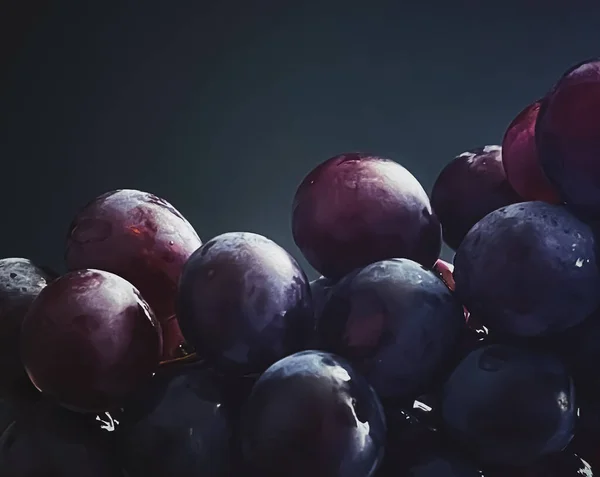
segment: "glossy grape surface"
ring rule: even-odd
[[[242,423],[242,450],[246,464],[254,473],[265,477],[285,475],[292,477],[369,477],[373,475],[382,461],[386,428],[384,414],[376,394],[363,378],[355,372],[347,362],[331,354],[313,351],[304,351],[285,358],[271,366],[258,380],[247,403]]]
[[[394,259],[378,262],[356,271],[343,278],[333,289],[317,324],[317,333],[323,348],[349,360],[368,380],[383,400],[413,398],[434,380],[436,375],[457,345],[461,331],[465,325],[462,307],[444,283],[433,273],[415,262],[405,259]]]
[[[178,319],[185,338],[192,344],[199,355],[206,358],[216,369],[234,375],[260,373],[273,363],[289,354],[305,349],[313,335],[314,319],[308,279],[295,260],[284,250],[272,241],[262,236],[251,233],[240,232],[223,234],[210,240],[191,256],[184,268],[178,292]]]
[[[294,198],[292,218],[292,228],[294,240],[310,264],[323,275],[330,278],[339,278],[357,268],[388,258],[409,258],[431,268],[440,253],[441,241],[439,221],[432,211],[429,199],[422,186],[411,173],[399,164],[388,159],[362,153],[349,153],[336,156],[322,163],[307,175],[300,185]]]
[[[488,345],[472,352],[456,368],[444,386],[442,404],[442,412],[445,431],[464,446],[465,450],[485,464],[521,466],[534,464],[536,460],[565,448],[573,437],[577,412],[574,386],[565,366],[553,356],[505,345]]]
[[[79,211],[69,228],[65,258],[68,270],[87,269],[100,269],[114,273],[124,278],[134,285],[150,305],[161,324],[175,314],[175,299],[178,281],[184,264],[193,252],[201,246],[201,241],[193,227],[170,203],[152,194],[136,190],[122,189],[106,193],[96,198]],[[168,325],[162,330],[168,334],[163,342],[170,345],[178,336],[180,331]],[[166,348],[163,359],[172,358],[173,348]]]
[[[544,201],[550,203],[560,203],[561,201],[556,190],[550,183],[544,173],[540,163],[535,137],[535,128],[541,101],[536,101],[525,108],[515,117],[506,130],[502,145],[502,160],[507,179],[512,188],[524,199],[530,201]]]
[[[467,235],[457,251],[454,261],[456,293],[468,310],[493,332],[519,336],[539,336],[560,332],[581,322],[600,305],[600,274],[597,263],[596,242],[591,229],[561,206],[537,202],[527,202],[506,207],[493,212],[475,225]]]
[[[71,272],[54,281],[43,289],[31,306],[24,320],[21,333],[21,349],[23,362],[29,376],[36,387],[69,408],[85,411],[103,411],[119,407],[128,395],[151,376],[158,364],[162,346],[160,328],[149,307],[135,288],[127,281],[111,273],[98,270],[81,270]]]

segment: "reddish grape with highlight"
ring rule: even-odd
[[[65,259],[69,270],[92,268],[109,271],[123,277],[135,286],[149,304],[161,323],[167,321],[174,313],[177,284],[184,264],[192,253],[201,246],[201,241],[193,227],[170,203],[152,194],[136,190],[122,189],[103,194],[92,201],[78,212],[69,229]],[[165,326],[163,332],[173,334],[165,336],[164,342],[169,344],[181,334],[174,326]],[[163,358],[168,359],[173,349],[166,349]]]
[[[78,270],[66,274],[44,288],[32,305],[23,322],[21,334],[21,349],[24,366],[34,385],[42,392],[54,398],[66,407],[81,411],[103,411],[118,408],[129,394],[151,376],[158,366],[162,345],[159,325],[146,302],[131,284],[119,276],[101,270]]]
[[[409,258],[430,268],[438,258],[441,247],[440,223],[432,211],[428,196],[421,185],[411,173],[399,164],[389,159],[361,153],[349,153],[336,156],[322,163],[306,176],[296,192],[293,205],[292,226],[294,240],[310,264],[323,275],[329,278],[339,278],[354,269],[388,258]]]

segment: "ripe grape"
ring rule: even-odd
[[[118,432],[118,449],[125,469],[130,477],[196,476],[215,477],[224,476],[232,462],[231,448],[231,425],[223,401],[223,397],[213,378],[201,364],[194,363],[190,365],[177,365],[161,368],[148,386],[143,387],[129,399]]]
[[[470,150],[459,155],[442,170],[433,186],[431,199],[432,207],[441,222],[444,242],[455,251],[471,227],[489,213],[499,208],[522,200],[508,183],[502,163],[502,149],[498,146],[491,145],[480,148]]]
[[[43,289],[31,306],[23,322],[21,334],[21,347],[23,363],[34,385],[41,391],[51,396],[67,407],[78,410],[99,412],[119,407],[125,397],[152,375],[158,364],[162,344],[159,326],[147,304],[132,285],[118,276],[108,272],[96,270],[79,270],[70,272],[54,281]]]
[[[560,203],[560,199],[556,190],[549,182],[544,173],[541,166],[535,140],[535,127],[540,107],[541,101],[537,101],[524,108],[509,125],[504,136],[502,146],[502,161],[508,182],[517,193],[524,199],[530,201],[544,201],[550,203]]]
[[[336,156],[322,163],[306,176],[297,190],[293,204],[292,227],[294,240],[310,264],[324,276],[336,279],[357,268],[388,258],[409,258],[431,268],[439,255],[441,247],[440,224],[433,212],[427,194],[414,176],[402,166],[391,160],[367,154],[351,153]]]
[[[494,465],[524,466],[532,464],[541,457],[560,451],[568,445],[573,436],[576,414],[574,386],[565,366],[553,356],[505,345],[489,345],[473,351],[456,368],[444,386],[442,401],[442,413],[445,431],[483,463]]]
[[[363,373],[382,399],[412,399],[435,379],[436,375],[457,345],[461,331],[465,325],[462,307],[448,288],[435,274],[415,262],[405,259],[392,259],[375,263],[347,275],[333,289],[317,324],[317,334],[322,347],[349,360],[359,372]]]
[[[75,414],[45,401],[41,401],[22,415],[2,434],[0,441],[0,468],[2,477],[122,477],[122,472],[113,454],[111,446],[100,429],[92,425],[86,420]]]
[[[565,202],[581,213],[596,219],[600,217],[600,164],[598,160],[600,153],[600,60],[596,59],[583,62],[569,69],[559,80],[541,104],[535,131],[536,141],[542,167],[546,175]]]
[[[386,428],[383,411],[376,395],[363,378],[355,372],[347,362],[331,354],[313,351],[305,351],[287,357],[272,365],[258,380],[246,405],[242,423],[242,450],[246,465],[259,476],[268,477],[285,475],[289,477],[370,477],[374,474],[382,459]]]
[[[297,263],[286,251],[270,240],[257,234],[240,232],[223,234],[208,241],[190,257],[183,270],[178,293],[178,319],[185,338],[193,346],[199,355],[206,358],[217,369],[228,374],[237,375],[260,373],[276,361],[291,353],[304,349],[312,337],[314,326],[314,319],[308,279]]]
[[[596,261],[596,243],[591,229],[561,206],[538,202],[529,202],[508,206],[493,212],[476,224],[467,235],[458,250],[454,258],[456,293],[468,310],[493,332],[517,336],[540,336],[562,331],[581,322],[600,305],[600,274]]]
[[[150,305],[160,323],[164,323],[174,314],[176,290],[183,265],[192,253],[201,246],[201,241],[193,227],[170,203],[152,194],[135,190],[123,189],[106,193],[93,200],[76,215],[69,229],[65,259],[69,270],[86,269],[99,269],[114,273],[124,278],[134,285]],[[170,346],[180,334],[173,322],[163,328],[165,335],[164,343]],[[165,350],[163,358],[168,359],[173,351],[172,347]]]
[[[20,356],[19,339],[22,322],[31,304],[43,288],[56,277],[48,271],[43,269],[25,258],[7,258],[0,260],[0,395],[4,396],[23,397],[31,394],[32,388],[30,381],[25,372]]]

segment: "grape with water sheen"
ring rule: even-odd
[[[600,218],[600,138],[600,59],[592,59],[573,66],[558,81],[542,102],[536,124],[535,136],[541,164],[545,174],[566,203],[582,214],[595,219]]]
[[[314,318],[308,279],[297,263],[286,251],[269,239],[253,233],[238,232],[222,234],[208,241],[190,257],[183,270],[178,293],[178,319],[185,339],[193,345],[198,355],[205,357],[215,368],[229,374],[238,375],[260,373],[276,361],[292,353],[304,349],[313,336]]]
[[[383,400],[413,398],[432,382],[456,346],[465,323],[462,307],[448,288],[435,274],[415,262],[405,259],[393,259],[377,262],[344,277],[332,290],[317,324],[318,339],[323,348],[347,359],[365,376]]]
[[[214,378],[201,362],[187,365],[175,365],[160,369],[149,385],[141,389],[126,402],[124,416],[119,427],[117,440],[119,453],[125,469],[130,477],[200,476],[205,477],[215,477],[226,476],[234,457],[231,451],[232,428],[221,391]]]
[[[247,402],[243,415],[241,440],[244,461],[255,476],[270,477],[285,475],[289,477],[371,477],[375,472],[383,459],[386,428],[383,410],[376,394],[364,379],[345,360],[328,353],[313,351],[304,351],[285,358],[272,365],[258,380]]]
[[[32,387],[22,364],[19,345],[21,325],[26,314],[31,304],[41,291],[56,276],[46,269],[41,268],[28,259],[22,258],[6,258],[0,260],[0,395],[21,397],[31,394]]]
[[[556,204],[561,202],[556,190],[549,182],[543,171],[540,162],[535,139],[535,127],[540,107],[541,101],[536,101],[522,110],[509,125],[504,136],[502,146],[502,161],[508,181],[514,190],[524,199],[530,201],[543,201]]]
[[[46,286],[32,304],[23,322],[21,333],[21,349],[23,362],[29,376],[36,387],[44,393],[54,398],[67,407],[82,411],[104,411],[119,407],[127,396],[151,376],[158,364],[162,345],[159,325],[147,304],[136,289],[124,279],[108,272],[97,270],[78,270],[66,274]]]
[[[596,251],[597,244],[591,228],[572,215],[562,206],[538,202],[528,202],[508,206],[493,212],[476,224],[465,237],[454,258],[456,293],[468,310],[493,332],[517,336],[540,336],[560,332],[581,322],[600,305],[600,273],[598,269]]]
[[[493,145],[489,145],[482,148],[473,149],[460,154],[441,171],[432,189],[431,204],[441,223],[445,243],[455,251],[471,227],[489,213],[504,206],[524,200],[512,189],[507,180],[502,162],[502,147]]]
[[[361,153],[349,153],[336,156],[320,164],[304,178],[294,197],[292,219],[292,229],[294,240],[310,264],[323,275],[329,278],[337,279],[357,268],[388,258],[409,258],[431,268],[439,256],[441,245],[441,235],[439,221],[432,211],[428,196],[421,185],[411,173],[399,164],[389,159]]]
[[[201,246],[201,241],[191,224],[170,203],[152,194],[136,190],[122,189],[106,193],[96,198],[77,213],[69,228],[65,258],[68,269],[100,269],[114,273],[124,278],[134,285],[150,305],[161,324],[175,314],[175,299],[178,281],[184,264],[193,252]],[[178,356],[178,348],[182,343],[173,344],[180,335],[173,322],[162,329],[166,335],[163,343],[171,347],[164,350],[163,357],[167,359]]]
[[[506,345],[488,345],[472,352],[457,366],[444,386],[442,398],[442,413],[445,431],[483,464],[518,466],[531,465],[544,456],[563,450],[573,437],[577,411],[573,383],[564,364],[554,356]]]

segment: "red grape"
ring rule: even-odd
[[[575,66],[567,71],[543,100],[536,125],[536,140],[541,162],[544,172],[566,203],[586,215],[596,218],[600,215],[600,60],[589,60]]]
[[[543,201],[551,203],[561,203],[557,192],[545,176],[540,163],[535,140],[535,127],[541,102],[537,101],[520,112],[508,127],[503,139],[502,148],[502,160],[507,179],[511,186],[523,199],[531,201]]]
[[[21,334],[21,349],[24,366],[34,385],[41,391],[55,398],[66,407],[83,411],[103,411],[118,407],[131,391],[152,375],[158,364],[162,345],[159,325],[148,306],[134,287],[121,277],[108,272],[96,270],[80,270],[68,273],[53,282],[42,291],[31,306],[23,322]]]
[[[240,232],[223,234],[208,241],[190,257],[183,270],[178,293],[178,319],[185,338],[195,349],[199,356],[204,357],[220,371],[233,375],[260,373],[276,361],[291,353],[304,349],[313,335],[314,319],[308,279],[297,263],[286,251],[270,240],[257,234]]]
[[[192,253],[202,244],[191,224],[169,203],[155,195],[135,190],[124,189],[106,193],[96,198],[80,211],[71,224],[67,242],[66,259],[67,267],[71,270],[91,268],[109,271],[123,277],[135,286],[149,304],[161,323],[169,319],[174,313],[176,289],[183,265]],[[165,326],[163,332],[174,336],[165,336],[164,342],[170,345],[180,333],[174,326]],[[166,349],[164,358],[168,359],[172,349]]]
[[[20,354],[19,339],[22,322],[31,304],[41,291],[55,276],[24,258],[8,258],[0,260],[0,395],[18,395],[22,397],[30,391],[34,391],[23,367]]]
[[[561,206],[538,202],[526,202],[505,207],[489,214],[471,229],[457,251],[454,262],[455,270],[456,293],[468,310],[494,333],[527,337],[547,335],[563,331],[581,322],[600,305],[600,274],[596,261],[596,242],[591,229]]]
[[[471,227],[489,213],[499,208],[522,200],[508,183],[502,163],[501,152],[501,147],[492,145],[470,150],[459,155],[442,170],[435,183],[432,192],[432,206],[442,225],[443,237],[448,246],[456,250]]]
[[[446,285],[451,291],[455,291],[455,283],[453,275],[454,265],[447,262],[439,258],[434,265],[433,268],[434,273],[439,276]]]
[[[415,177],[401,165],[388,159],[359,153],[337,155],[321,164],[308,174],[300,185],[294,198],[292,224],[294,240],[310,264],[323,275],[329,278],[339,278],[354,269],[388,258],[409,258],[428,267],[432,266],[439,256],[441,245],[440,226],[437,218],[432,212],[430,203],[426,193]]]

